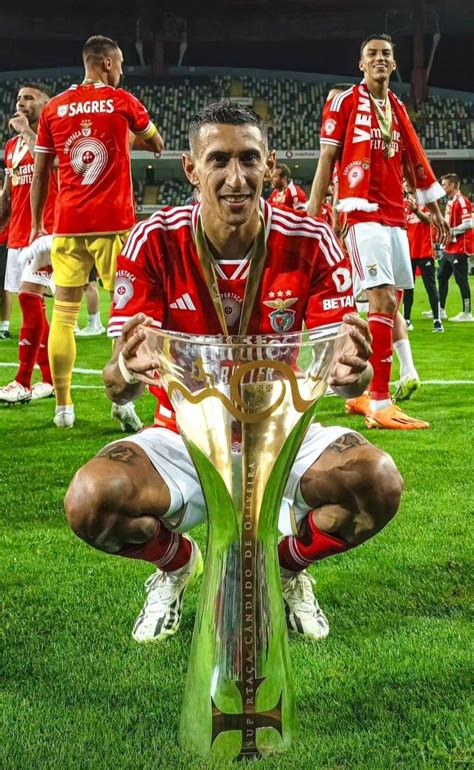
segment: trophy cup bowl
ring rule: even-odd
[[[162,330],[156,332],[161,386],[165,389],[176,413],[178,426],[193,461],[202,486],[208,514],[208,540],[206,560],[185,685],[180,728],[180,744],[193,754],[216,756],[226,760],[286,751],[295,728],[295,705],[277,551],[279,514],[289,473],[306,432],[314,418],[317,401],[324,395],[335,355],[340,351],[348,335],[340,330],[321,337],[316,331],[239,337],[189,335]]]

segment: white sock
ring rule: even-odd
[[[70,404],[72,405],[56,406],[55,413],[56,415],[63,414],[74,414],[74,405]]]
[[[396,353],[400,363],[400,377],[411,376],[418,378],[413,359],[409,340],[405,339],[394,342],[393,348]]]
[[[391,405],[392,403],[391,399],[376,400],[370,399],[370,407],[369,407],[371,412],[376,412],[381,410]]]
[[[1,322],[1,330],[4,331],[8,331],[9,329],[10,322],[9,320],[5,320]]]
[[[97,327],[101,326],[100,313],[100,311],[94,314],[89,314],[89,325],[93,327]]]

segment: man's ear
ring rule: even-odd
[[[191,184],[195,187],[199,185],[199,180],[195,170],[195,164],[193,159],[188,153],[182,153],[182,164],[184,172],[187,178]]]
[[[276,162],[276,151],[272,149],[269,153],[266,164],[266,172],[265,177],[270,178],[274,170]]]
[[[360,71],[364,71],[364,65],[362,59],[359,62],[359,69]]]
[[[112,58],[110,57],[104,57],[103,61],[102,62],[102,66],[103,70],[109,72],[112,66]]]

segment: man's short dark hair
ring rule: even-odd
[[[119,46],[118,42],[108,37],[100,35],[96,35],[88,38],[83,46],[82,52],[83,60],[86,61],[94,60],[99,63],[103,58],[111,55],[119,50]]]
[[[44,94],[49,98],[50,98],[54,95],[53,91],[50,87],[45,84],[41,82],[35,82],[29,81],[27,82],[22,82],[18,90],[24,88],[28,88],[36,90]]]
[[[373,33],[366,37],[362,43],[360,47],[360,57],[362,57],[363,50],[368,43],[373,40],[383,40],[391,45],[393,54],[395,54],[395,45],[390,35],[385,33]]]
[[[243,125],[254,125],[259,129],[266,144],[268,140],[268,133],[266,125],[259,115],[245,105],[227,99],[220,102],[210,104],[200,110],[191,120],[189,128],[189,141],[191,150],[195,146],[200,130],[204,126],[210,124]]]
[[[280,174],[282,178],[289,179],[291,178],[291,171],[289,167],[285,164],[281,163],[277,163],[276,165],[275,163],[275,169],[279,169],[280,170]]]
[[[460,187],[460,179],[459,177],[456,173],[453,172],[446,174],[441,177],[442,180],[446,180],[451,183],[454,183],[456,187]]]

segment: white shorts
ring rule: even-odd
[[[206,508],[197,473],[181,436],[165,428],[153,427],[146,429],[135,435],[111,443],[114,444],[124,441],[136,444],[142,448],[170,490],[171,502],[169,510],[161,517],[168,529],[178,532],[187,532],[206,520]],[[280,511],[278,527],[282,535],[296,535],[301,522],[307,515],[310,509],[303,500],[300,490],[300,479],[327,447],[342,435],[353,431],[349,428],[334,426],[325,428],[314,422],[310,427],[301,446],[292,469],[285,489]],[[178,489],[180,494],[172,491]]]
[[[40,238],[29,246],[22,248],[8,249],[4,289],[13,293],[18,293],[21,282],[29,282],[43,286],[47,289],[46,294],[50,296],[54,296],[55,288],[50,257],[51,236],[47,235]]]
[[[28,282],[46,287],[45,295],[50,296],[54,296],[55,290],[55,286],[52,268],[48,269],[46,268],[34,270],[31,263],[28,263],[23,270],[21,277],[21,282]]]
[[[21,282],[21,278],[23,270],[23,266],[19,263],[19,256],[23,249],[19,248],[9,248],[7,254],[7,258],[4,287],[5,290],[14,293],[18,293],[19,287]]]
[[[410,289],[414,286],[407,234],[402,227],[392,227],[375,222],[363,222],[350,226],[345,242],[351,259],[353,270],[353,288],[356,301],[365,298],[365,289],[371,289],[385,284],[392,285],[400,289]]]

